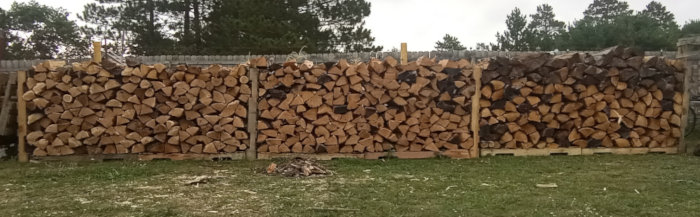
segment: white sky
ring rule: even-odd
[[[376,44],[384,46],[385,51],[395,47],[399,48],[401,42],[407,42],[409,51],[423,51],[432,50],[435,42],[447,33],[457,37],[466,47],[474,47],[477,42],[494,42],[496,32],[505,30],[505,17],[514,7],[519,7],[524,14],[531,14],[535,12],[536,6],[545,3],[552,5],[557,18],[567,23],[583,17],[583,11],[594,0],[449,0],[367,0],[372,3],[371,14],[366,20],[366,27],[372,30],[372,34],[376,39]],[[700,14],[696,12],[700,7],[700,0],[657,0],[666,6],[668,10],[675,14],[677,23],[681,25],[691,19],[700,19]],[[71,12],[71,18],[77,19],[75,14],[82,11],[83,5],[94,0],[36,0],[40,3],[56,7],[62,7]],[[651,0],[627,0],[633,10],[638,11],[643,9]],[[13,0],[1,0],[0,7],[8,10]],[[24,2],[29,0],[18,0]]]

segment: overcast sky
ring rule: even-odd
[[[447,33],[457,37],[466,47],[472,47],[479,42],[494,42],[496,32],[505,30],[505,17],[514,7],[519,7],[524,14],[531,14],[535,12],[536,6],[545,3],[552,5],[558,19],[568,23],[583,17],[583,11],[594,0],[452,0],[367,0],[372,3],[371,14],[366,20],[368,28],[372,30],[372,34],[376,39],[376,44],[384,46],[385,50],[400,46],[400,42],[407,42],[409,51],[423,51],[432,50],[436,41],[440,39]],[[676,17],[677,24],[682,25],[691,19],[700,19],[700,0],[657,0],[667,7]],[[94,0],[36,0],[41,3],[56,7],[63,7],[72,13],[70,17],[75,18],[75,14],[82,11],[83,5]],[[631,8],[637,11],[641,10],[652,0],[627,0]],[[1,0],[0,5],[3,9],[9,9],[12,0]]]

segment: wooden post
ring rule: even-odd
[[[249,76],[251,84],[251,96],[248,102],[248,123],[249,143],[248,148],[246,151],[246,159],[251,160],[257,159],[257,133],[258,93],[258,87],[259,71],[255,65],[249,69]]]
[[[407,64],[408,62],[407,45],[407,43],[401,43],[401,51],[400,58],[401,64]]]
[[[93,42],[93,62],[95,62],[100,63],[102,59],[101,46],[101,42]]]
[[[2,107],[0,110],[0,134],[3,135],[12,135],[12,133],[5,132],[7,131],[7,126],[10,118],[10,112],[11,108],[9,107],[11,88],[12,90],[12,86],[17,80],[17,73],[10,73],[9,79],[8,80],[6,84],[5,91],[3,98]]]
[[[685,139],[686,132],[685,131],[688,120],[688,111],[690,106],[689,102],[690,96],[689,89],[690,85],[690,77],[698,68],[700,61],[700,36],[685,38],[679,39],[677,45],[678,49],[676,57],[682,61],[685,69],[684,73],[683,88],[683,97],[682,106],[683,110],[681,116],[681,136],[679,140],[679,153],[693,153],[696,148],[696,144],[687,145]]]
[[[472,100],[471,119],[471,126],[473,135],[474,145],[470,153],[471,157],[480,157],[479,147],[480,139],[479,135],[480,121],[480,108],[481,86],[481,82],[482,70],[481,65],[473,63],[473,77],[475,81],[475,91],[474,95],[471,100]]]
[[[23,97],[25,81],[27,76],[25,71],[18,71],[17,74],[17,99],[18,113],[17,117],[18,123],[18,158],[19,162],[28,162],[28,155],[26,152],[26,145],[25,143],[27,131],[27,124],[26,103]]]

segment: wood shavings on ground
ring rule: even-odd
[[[267,174],[277,174],[288,177],[302,177],[317,176],[332,175],[332,171],[329,170],[322,165],[311,159],[299,158],[295,158],[280,164],[271,163],[266,170]]]

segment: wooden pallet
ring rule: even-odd
[[[678,153],[678,147],[666,147],[662,148],[584,148],[581,150],[583,155],[609,154],[623,155],[644,154],[653,153],[670,154],[674,154]]]
[[[581,155],[582,153],[581,148],[562,148],[550,149],[547,148],[543,149],[481,149],[481,153],[480,156],[495,156],[500,155],[521,156],[540,156],[563,155]]]
[[[119,154],[101,155],[103,154],[95,155],[77,155],[55,156],[43,156],[41,157],[33,156],[31,160],[42,161],[95,161],[99,162],[108,161],[128,161],[126,160],[135,161],[168,160],[214,160],[212,161],[221,160],[238,160],[245,159],[245,153],[241,152],[239,153],[215,154],[166,154],[162,153],[156,154]]]
[[[295,158],[299,157],[320,160],[345,159],[378,159],[383,158],[388,154],[385,152],[376,152],[372,153],[363,153],[359,154],[351,153],[336,153],[332,154],[324,153],[315,154],[301,153],[258,153],[257,159],[288,159]]]

